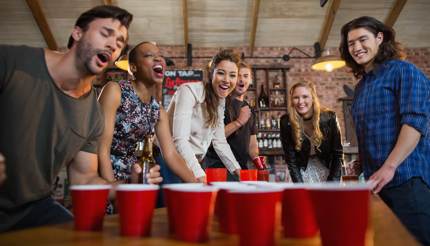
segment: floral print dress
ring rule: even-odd
[[[152,96],[149,104],[142,102],[136,93],[130,81],[128,80],[122,80],[118,82],[121,89],[121,102],[116,114],[111,150],[111,160],[115,178],[118,180],[124,180],[129,181],[132,165],[137,162],[137,157],[134,155],[136,143],[143,140],[146,135],[154,133],[154,128],[160,117],[160,105]]]

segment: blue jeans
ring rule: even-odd
[[[164,193],[162,189],[163,184],[182,183],[182,180],[174,173],[171,170],[167,165],[167,164],[161,154],[155,156],[156,163],[160,165],[160,173],[163,178],[163,180],[161,184],[161,188],[158,194],[157,201],[157,205],[156,203],[157,208],[164,207]]]
[[[384,189],[380,192],[380,196],[385,203],[390,207],[404,225],[416,238],[420,242],[424,245],[430,245],[430,187],[419,177],[414,177],[401,185]]]
[[[47,197],[36,201],[29,204],[25,206],[26,214],[15,224],[11,227],[5,230],[7,231],[12,230],[18,230],[27,228],[36,227],[47,225],[64,223],[73,221],[73,216],[71,212],[57,202],[51,197]],[[16,212],[19,213],[19,210]]]

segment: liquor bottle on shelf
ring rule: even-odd
[[[269,107],[269,98],[265,91],[264,86],[262,83],[261,87],[260,94],[258,98],[258,103],[260,108],[265,108]]]
[[[281,80],[278,74],[276,75],[275,75],[273,83],[273,88],[277,89],[280,88],[281,84]]]
[[[260,124],[259,122],[260,126],[259,128],[261,129],[265,129],[265,119],[263,114],[261,114],[260,119]]]
[[[269,113],[267,113],[265,117],[266,123],[265,122],[266,129],[272,129],[273,125],[272,127],[270,116],[269,118]]]
[[[271,124],[272,128],[276,129],[280,128],[279,127],[276,120],[274,116],[272,114],[271,120]]]
[[[275,91],[275,95],[273,96],[274,100],[273,98],[274,102],[273,105],[276,107],[280,105],[279,99],[280,99],[279,91]]]
[[[264,145],[263,140],[261,137],[258,141],[258,146],[260,149],[264,148]]]

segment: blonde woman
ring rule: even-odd
[[[343,161],[343,151],[341,143],[341,136],[339,127],[335,113],[329,109],[321,107],[316,92],[315,85],[311,82],[298,82],[292,86],[289,92],[288,111],[281,119],[281,139],[291,177],[293,182],[319,182],[339,180],[341,175],[341,168]]]

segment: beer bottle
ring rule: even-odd
[[[148,174],[150,169],[156,164],[155,160],[153,156],[153,135],[146,135],[143,142],[138,142],[136,148],[136,156],[138,156],[140,160],[139,159],[139,164],[142,169],[142,174],[139,178],[139,183],[141,183],[148,184],[148,180],[147,175]]]
[[[259,97],[258,98],[259,107],[261,108],[265,108],[269,107],[269,98],[266,93],[264,87],[263,83],[261,86],[260,93]]]

